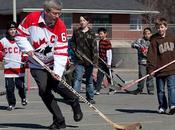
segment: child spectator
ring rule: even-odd
[[[111,75],[111,71],[110,73],[112,58],[112,47],[111,43],[109,39],[107,39],[107,30],[104,28],[100,28],[99,27],[98,32],[100,38],[99,45],[99,60],[98,64],[99,68],[106,72],[110,77]],[[104,76],[104,72],[103,74],[102,72],[98,70],[97,76],[97,80],[95,88],[96,91],[95,94],[98,95],[100,94],[101,87]],[[115,93],[115,91],[113,89],[109,88],[109,94]],[[111,84],[111,79],[108,77],[107,76],[108,83]]]
[[[18,90],[20,92],[18,92],[21,99],[21,104],[25,106],[26,105],[27,105],[26,95],[25,88],[25,66],[20,63],[8,60],[6,59],[10,59],[15,60],[21,62],[23,62],[23,58],[24,60],[28,59],[23,55],[22,54],[15,41],[14,38],[17,32],[16,27],[17,29],[17,24],[14,22],[9,22],[7,28],[7,32],[5,37],[0,40],[0,61],[3,61],[4,59],[4,68],[5,84],[7,96],[8,105],[9,105],[7,110],[11,111],[12,110],[14,109],[16,104],[15,92],[15,85]]]
[[[148,65],[147,70],[148,68],[148,73],[150,74],[155,70],[172,61],[175,59],[175,36],[171,33],[167,31],[168,27],[168,24],[166,19],[164,18],[160,18],[156,20],[155,26],[157,30],[157,33],[152,36],[150,40],[151,42],[150,46],[148,50]],[[156,79],[157,93],[158,100],[159,104],[159,108],[158,112],[161,114],[167,113],[166,112],[166,111],[169,106],[170,112],[169,110],[169,114],[174,114],[175,112],[175,65],[173,64],[169,66],[160,71],[155,74]],[[165,93],[165,84],[167,85],[168,91],[168,102]]]
[[[75,57],[75,71],[74,75],[75,75],[74,85],[74,89],[78,92],[80,92],[83,75],[85,75],[86,79],[86,97],[89,102],[95,105],[94,94],[93,78],[92,75],[93,69],[93,65],[86,60],[88,59],[85,59],[80,55],[84,54],[85,55],[92,61],[95,66],[97,63],[97,58],[98,54],[97,49],[97,44],[95,34],[91,28],[89,27],[89,23],[90,21],[88,16],[84,15],[82,15],[79,20],[80,27],[74,31],[72,38],[72,46],[75,51],[76,56]],[[78,51],[83,54],[81,54],[76,53],[78,52]]]
[[[141,78],[147,74],[146,68],[147,62],[147,54],[148,48],[150,44],[150,38],[152,34],[152,32],[150,28],[145,28],[143,31],[143,37],[133,42],[131,46],[133,46],[131,47],[137,49],[138,53],[138,60],[139,74],[139,78]],[[146,80],[147,93],[152,95],[153,93],[154,95],[154,85],[153,78],[151,77],[146,78],[148,79],[143,80],[139,83],[138,84],[137,89],[133,91],[127,91],[130,93],[135,94],[135,95],[143,92],[143,90],[145,82]]]

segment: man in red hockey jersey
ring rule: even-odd
[[[63,86],[58,86],[59,82],[54,79],[42,66],[32,59],[32,55],[35,55],[54,71],[55,74],[62,77],[67,62],[68,54],[67,52],[68,46],[66,28],[62,21],[59,17],[61,14],[62,4],[57,0],[46,0],[44,3],[44,10],[40,12],[33,12],[26,16],[25,18],[19,26],[18,29],[19,34],[15,38],[16,41],[21,50],[29,55],[29,59],[30,63],[29,66],[31,70],[31,73],[37,84],[39,88],[39,94],[47,108],[52,113],[53,117],[53,123],[49,127],[49,129],[58,129],[66,127],[65,120],[57,103],[52,93],[52,89],[53,90],[63,96],[71,106],[74,113],[74,121],[80,121],[83,116],[78,99],[69,89]]]

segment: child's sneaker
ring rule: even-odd
[[[108,95],[113,95],[117,93],[117,91],[115,90],[110,89],[108,93]]]
[[[27,104],[27,98],[26,100],[25,98],[21,100],[21,104],[24,106],[28,105]]]
[[[166,112],[163,108],[159,108],[158,113],[161,114],[165,114]]]
[[[175,112],[175,106],[171,106],[170,109],[169,114],[173,115]]]
[[[100,95],[100,93],[101,92],[97,91],[96,90],[95,95]]]

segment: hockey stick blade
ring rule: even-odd
[[[121,90],[121,89],[123,86],[121,84],[117,83],[109,87],[111,89],[115,91],[115,90],[118,91],[116,90]]]
[[[136,127],[137,129],[138,125],[136,126],[135,124],[127,125],[120,125],[115,123],[107,117],[99,110],[93,105],[89,102],[82,96],[69,85],[68,83],[58,76],[46,65],[39,59],[34,55],[31,57],[37,62],[52,75],[55,79],[59,81],[73,93],[85,103],[95,112],[101,117],[114,128],[120,130],[137,130]],[[138,122],[140,128],[141,125]],[[131,129],[132,128],[134,129]]]
[[[143,77],[137,80],[132,80],[134,81],[129,82],[123,86],[122,85],[121,90],[124,90],[125,91],[131,87],[135,85],[139,82],[143,80],[144,79],[145,79],[151,75],[148,74]]]
[[[139,123],[133,123],[135,124],[126,125],[125,124],[123,129],[117,129],[116,127],[116,130],[141,130],[142,128],[141,124]]]

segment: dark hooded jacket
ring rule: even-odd
[[[82,55],[84,55],[94,63],[92,64],[97,64],[98,60],[98,58],[97,43],[95,34],[90,27],[88,31],[84,33],[81,28],[79,28],[73,32],[72,41],[72,47],[75,52],[76,56],[75,54],[76,62],[79,64],[88,65],[90,64],[86,59],[81,56]],[[79,56],[78,52],[82,52],[81,53]]]

